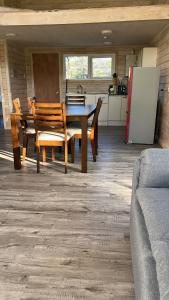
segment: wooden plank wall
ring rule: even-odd
[[[70,1],[64,0],[40,0],[42,1],[36,0],[19,0],[21,8],[34,9],[48,10],[49,9],[75,9],[82,8],[103,7],[124,6],[132,6],[145,5],[164,4],[168,3],[168,0],[105,0],[87,0],[83,1],[75,0],[68,0]]]
[[[15,45],[8,44],[8,52],[9,68],[10,82],[12,99],[19,97],[21,102],[22,107],[24,110],[27,106],[27,89],[26,74],[26,70],[25,57],[24,48]]]
[[[8,57],[7,50],[7,46],[6,41],[2,40],[0,40],[0,87],[2,99],[2,104],[4,120],[4,127],[7,129],[11,128],[10,127],[10,113],[12,110],[11,92],[10,87],[9,76]]]
[[[162,147],[167,148],[169,147],[169,94],[168,90],[169,86],[169,27],[168,27],[158,36],[154,42],[158,47],[158,54],[157,65],[160,69],[161,70],[160,83],[160,90],[159,97],[160,101],[159,106],[159,118],[160,122],[159,135],[159,141]]]
[[[55,52],[59,53],[60,57],[60,89],[61,99],[65,99],[65,82],[63,74],[63,54],[80,53],[82,54],[93,53],[101,54],[106,53],[116,53],[116,71],[118,74],[120,79],[125,75],[125,71],[126,63],[125,59],[126,55],[131,54],[137,54],[141,47],[122,47],[120,48],[98,48],[100,49],[92,48],[85,48],[77,49],[73,48],[69,49],[64,48],[60,49],[55,48],[51,49],[51,48],[46,49],[40,48],[28,48],[26,51],[26,63],[27,85],[27,96],[34,96],[33,74],[32,65],[32,53],[45,52]],[[77,88],[77,85],[81,84],[88,93],[92,92],[107,93],[109,85],[112,82],[109,80],[102,80],[104,81],[96,80],[88,80],[82,81],[70,80],[68,84],[68,88],[69,92],[76,92]]]
[[[4,6],[18,8],[21,6],[21,1],[19,0],[3,0],[4,4],[3,2]]]

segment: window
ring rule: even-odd
[[[104,79],[108,78],[108,79],[112,77],[112,57],[93,57],[91,58],[92,74],[92,78],[102,78],[100,79],[106,78]]]
[[[65,63],[66,79],[73,79],[77,80],[86,79],[88,78],[88,56],[65,56]]]
[[[65,79],[79,80],[92,79],[111,79],[112,75],[115,71],[115,54],[105,55],[95,55],[89,54],[91,55],[65,55],[64,58],[64,75]]]

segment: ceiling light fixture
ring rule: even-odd
[[[15,37],[17,35],[14,33],[6,33],[6,37]]]
[[[112,30],[103,30],[102,29],[101,34],[105,36],[107,35],[111,35],[112,34]]]
[[[110,41],[104,41],[104,45],[108,46],[113,44],[112,43],[111,41]]]

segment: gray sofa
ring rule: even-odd
[[[135,291],[135,300],[169,300],[169,150],[165,149],[150,149],[144,151],[136,162],[134,169],[133,182],[130,226],[132,259]]]

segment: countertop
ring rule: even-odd
[[[114,94],[112,95],[107,93],[99,92],[88,92],[83,94],[77,93],[70,93],[72,92],[68,93],[65,95],[72,96],[77,96],[92,95],[101,95],[99,94],[111,96],[113,97],[114,96],[126,96],[128,95],[120,94]]]

